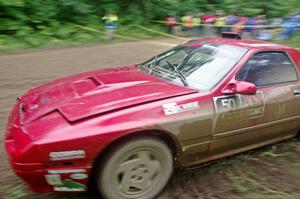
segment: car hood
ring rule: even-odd
[[[21,109],[23,117],[23,122],[26,123],[37,119],[53,111],[59,111],[67,120],[71,122],[95,115],[124,108],[127,107],[167,98],[198,92],[196,90],[172,84],[164,81],[138,70],[135,66],[130,66],[126,67],[114,68],[88,72],[59,79],[43,85],[31,90],[19,99],[22,105]]]

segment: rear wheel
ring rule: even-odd
[[[166,146],[164,142],[158,139],[150,137],[144,138],[139,137],[129,140],[121,145],[111,152],[105,162],[101,162],[102,166],[99,172],[97,180],[97,185],[100,192],[106,199],[151,199],[161,192],[161,191],[167,183],[172,173],[173,167],[173,159],[172,154],[168,146]]]

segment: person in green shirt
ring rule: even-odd
[[[182,26],[182,30],[185,32],[186,36],[191,36],[192,31],[193,27],[193,18],[191,14],[190,13],[186,13],[186,15],[185,15],[181,18]]]
[[[223,12],[221,12],[217,14],[217,17],[215,21],[214,25],[216,25],[216,33],[219,37],[221,35],[224,30],[226,30],[225,28],[226,24],[225,15]]]
[[[113,37],[115,31],[117,27],[118,16],[115,14],[109,13],[107,14],[103,17],[102,18],[105,22],[105,31],[106,39],[110,40],[114,38]]]
[[[193,16],[193,22],[192,22],[193,24],[194,36],[200,36],[201,30],[201,15],[200,13],[198,14]]]

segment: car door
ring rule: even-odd
[[[265,51],[257,53],[250,58],[247,63],[240,69],[234,80],[249,82],[255,84],[258,92],[254,95],[243,95],[219,96],[214,99],[216,115],[215,120],[213,140],[211,146],[211,155],[223,153],[233,150],[241,151],[269,143],[281,139],[290,137],[294,135],[298,127],[298,123],[295,108],[296,92],[294,88],[298,83],[297,71],[293,63],[289,57],[285,52],[277,51]]]

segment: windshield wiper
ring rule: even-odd
[[[168,61],[166,61],[169,66],[175,71],[177,75],[180,79],[184,85],[184,86],[188,86],[189,85],[187,81],[185,76],[181,73],[182,72],[177,69],[180,67],[184,64],[193,53],[199,49],[197,48],[194,49],[187,53],[187,54],[180,63],[176,66]],[[149,67],[149,74],[151,75],[153,71],[153,69],[155,69],[157,61],[158,61],[158,57],[159,58],[161,59],[162,58],[158,56],[160,55],[158,55],[154,57],[152,62],[150,66]]]
[[[187,82],[186,78],[180,70],[178,70],[179,66],[180,68],[182,64],[183,65],[194,52],[198,50],[198,48],[196,48],[194,49],[187,54],[183,59],[182,62],[177,65],[177,66],[173,64],[168,61],[166,61],[169,66],[175,71],[177,75],[180,79],[181,81],[184,85],[185,86],[189,86],[188,82]]]
[[[184,86],[188,86],[188,83],[184,75],[178,70],[178,66],[176,66],[168,61],[166,61],[169,66],[174,70],[184,85]]]
[[[149,68],[149,74],[151,75],[153,71],[153,69],[154,69],[158,59],[158,55],[154,57],[152,62]]]

